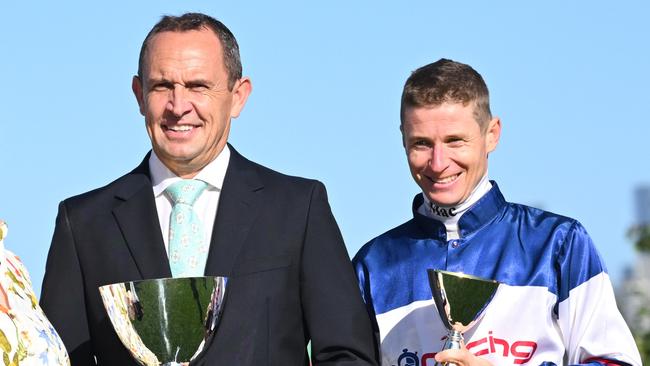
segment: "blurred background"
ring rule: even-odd
[[[235,33],[241,48],[244,73],[252,78],[254,90],[241,117],[234,121],[230,141],[244,156],[283,172],[320,179],[327,185],[331,204],[351,256],[369,239],[411,218],[411,199],[418,191],[409,174],[399,134],[399,99],[403,83],[413,69],[443,57],[470,64],[483,75],[491,91],[492,112],[502,118],[503,134],[498,150],[491,155],[489,177],[497,181],[508,200],[535,206],[579,219],[585,225],[607,263],[621,306],[639,335],[650,333],[649,288],[647,226],[650,221],[650,121],[648,117],[650,74],[650,3],[642,1],[538,1],[462,2],[422,1],[395,2],[345,1],[309,2],[293,1],[255,2],[145,1],[4,2],[0,7],[1,86],[0,91],[0,215],[11,226],[6,245],[21,256],[30,271],[38,294],[59,200],[104,185],[138,165],[150,145],[130,87],[142,39],[161,15],[200,10],[221,20]]]

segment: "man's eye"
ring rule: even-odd
[[[152,90],[159,91],[163,91],[168,90],[173,88],[173,86],[171,83],[167,83],[161,82],[163,83],[157,83],[153,85]]]
[[[429,148],[431,145],[428,141],[424,140],[417,140],[412,143],[413,147],[417,149],[422,149]]]
[[[197,92],[204,91],[205,91],[209,89],[207,85],[203,84],[191,84],[187,86],[189,87],[188,88],[193,91],[199,91]]]
[[[461,138],[451,138],[447,140],[447,144],[448,144],[451,146],[462,146],[464,142],[465,141]]]

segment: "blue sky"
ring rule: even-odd
[[[113,1],[5,2],[0,8],[4,20],[0,24],[1,69],[0,106],[0,214],[11,226],[5,245],[21,256],[30,270],[35,288],[39,291],[59,200],[108,183],[140,163],[150,144],[130,88],[142,39],[162,14],[203,11],[223,21],[239,38],[245,75],[251,76],[254,90],[242,115],[233,124],[230,141],[245,156],[282,172],[320,179],[326,184],[332,207],[352,256],[364,242],[410,218],[411,199],[419,190],[410,177],[399,133],[399,98],[403,83],[413,69],[443,57],[470,64],[482,74],[490,88],[493,113],[502,118],[503,132],[498,149],[490,157],[490,178],[496,180],[508,200],[537,206],[579,219],[590,232],[616,282],[635,254],[624,233],[634,222],[633,188],[650,182],[650,121],[648,117],[650,74],[650,4],[643,1],[555,1],[445,2],[432,0],[405,2],[352,1],[298,2]]]

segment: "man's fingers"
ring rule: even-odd
[[[436,354],[435,359],[438,362],[454,363],[458,366],[493,366],[490,362],[486,360],[476,356],[469,352],[465,347],[461,349],[450,349],[442,351]]]

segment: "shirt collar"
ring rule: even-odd
[[[458,226],[460,237],[468,236],[490,222],[506,204],[505,199],[501,193],[495,181],[490,181],[492,187],[466,211],[458,221]],[[424,202],[423,194],[421,193],[414,197],[412,209],[415,220],[419,227],[426,232],[428,236],[443,241],[447,241],[446,228],[443,223],[419,212],[420,208]]]
[[[471,207],[483,196],[490,190],[491,186],[486,173],[467,198],[462,202],[454,206],[440,206],[434,203],[428,198],[426,194],[423,195],[424,202],[419,211],[419,212],[444,223],[447,227],[454,226],[466,211]]]
[[[217,157],[203,168],[193,179],[201,180],[209,184],[208,189],[214,189],[221,190],[222,188],[231,153],[227,144]],[[152,150],[149,160],[149,166],[153,188],[154,196],[157,197],[164,193],[165,189],[175,182],[181,179],[164,165]]]

